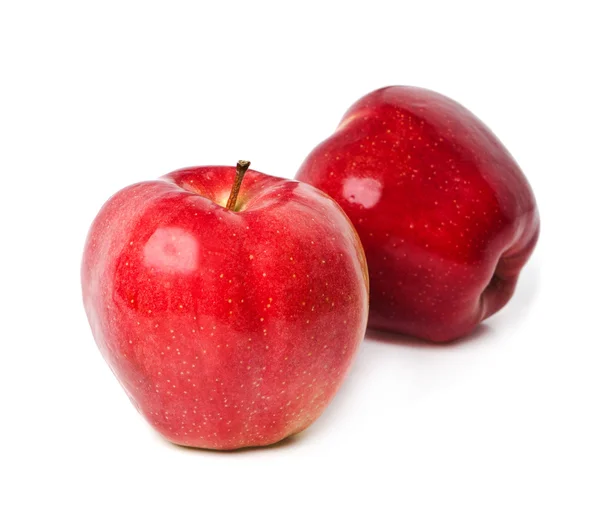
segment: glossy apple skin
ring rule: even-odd
[[[443,95],[420,88],[396,86],[377,90],[360,99],[348,111],[334,134],[314,149],[299,169],[297,179],[312,184],[330,195],[341,205],[356,227],[366,252],[371,284],[369,327],[411,335],[438,342],[454,340],[471,332],[479,322],[501,309],[512,296],[520,272],[535,247],[539,232],[539,218],[533,193],[519,166],[492,132],[467,109]]]
[[[272,444],[307,427],[321,414],[339,387],[364,336],[368,313],[368,277],[364,255],[358,236],[345,214],[331,198],[309,185],[269,176],[249,169],[244,179],[235,212],[224,208],[236,173],[233,167],[199,167],[176,171],[158,180],[141,183],[122,189],[105,204],[91,226],[85,248],[81,273],[85,309],[98,347],[137,409],[158,432],[172,442],[187,446],[216,449],[231,449]]]

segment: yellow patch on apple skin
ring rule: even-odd
[[[220,195],[216,197],[215,202],[219,205],[223,207],[226,207],[227,203],[230,193],[229,191],[225,191],[220,194]]]
[[[224,191],[214,199],[215,203],[223,207],[227,207],[228,198],[229,200],[230,191]],[[235,212],[239,212],[243,210],[248,200],[247,198],[240,193],[237,198],[235,205]]]

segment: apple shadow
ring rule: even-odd
[[[196,454],[233,455],[237,455],[251,453],[265,452],[289,447],[301,440],[301,436],[305,431],[301,431],[272,444],[261,446],[250,446],[233,449],[222,450],[218,449],[214,449],[200,448],[178,444],[162,439],[168,447],[185,451],[186,452]]]
[[[386,344],[390,344],[415,348],[424,349],[447,349],[480,342],[482,337],[491,335],[494,331],[487,323],[480,323],[470,334],[453,340],[448,342],[439,343],[401,334],[379,330],[367,329],[366,338],[377,343]]]

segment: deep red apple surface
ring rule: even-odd
[[[248,170],[235,203],[235,192],[230,196],[237,170],[232,167],[198,167],[176,171],[158,180],[131,185],[117,193],[104,205],[89,231],[82,264],[83,299],[89,321],[99,349],[138,410],[159,433],[174,443],[201,448],[226,449],[272,444],[307,427],[321,414],[341,384],[365,332],[368,310],[368,276],[363,252],[358,236],[345,214],[333,200],[309,185]],[[249,163],[239,162],[238,181]]]
[[[314,149],[301,166],[296,179],[312,184],[332,196],[344,209],[356,227],[366,252],[371,284],[369,327],[402,333],[442,343],[466,335],[481,321],[502,308],[512,296],[520,272],[533,250],[539,234],[539,218],[533,193],[519,166],[492,132],[467,109],[443,95],[420,88],[396,86],[374,91],[356,102],[348,111],[334,134]]]

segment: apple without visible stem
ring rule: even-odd
[[[362,246],[348,218],[334,201],[310,185],[247,170],[249,162],[239,162],[236,167],[201,167],[178,170],[158,180],[131,185],[114,195],[103,207],[91,227],[85,247],[82,266],[82,284],[85,309],[98,347],[137,409],[158,432],[174,443],[201,448],[226,449],[272,444],[307,427],[322,413],[342,382],[365,332],[368,310],[368,278]]]
[[[478,323],[503,307],[512,296],[519,273],[535,247],[539,232],[539,218],[533,193],[517,163],[490,130],[469,111],[449,98],[425,89],[395,86],[374,91],[356,102],[345,115],[335,133],[313,150],[302,165],[296,177],[321,189],[338,201],[356,227],[366,252],[371,282],[369,326],[441,342],[461,337],[473,330]]]

